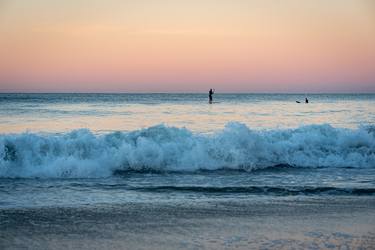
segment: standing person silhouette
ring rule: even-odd
[[[214,94],[214,90],[212,89],[210,89],[209,92],[209,103],[211,104],[213,100],[212,95]]]
[[[309,103],[308,99],[306,98],[305,97],[305,102],[306,104]]]

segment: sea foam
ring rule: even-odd
[[[47,178],[93,178],[108,177],[119,171],[157,171],[192,172],[200,170],[208,171],[221,169],[242,170],[249,171],[257,169],[286,165],[294,167],[338,167],[375,168],[375,128],[370,126],[353,130],[333,127],[329,125],[315,125],[303,126],[295,129],[253,130],[240,123],[229,123],[223,130],[213,134],[196,134],[184,128],[178,128],[159,125],[144,129],[128,132],[115,132],[102,135],[96,135],[86,129],[79,129],[65,134],[49,135],[30,133],[0,135],[0,177],[11,178],[28,178],[32,177]]]

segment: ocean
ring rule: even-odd
[[[276,249],[291,246],[316,249],[341,246],[371,248],[375,239],[375,94],[214,94],[214,103],[208,104],[208,94],[0,94],[0,247],[7,248],[79,248],[111,248],[148,249],[253,248]],[[153,231],[151,227],[158,227],[161,231]],[[303,103],[306,96],[309,100],[308,104]]]

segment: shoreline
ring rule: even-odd
[[[371,196],[353,197],[305,197],[298,199],[281,199],[243,200],[229,200],[207,201],[201,200],[185,202],[154,202],[111,204],[99,204],[94,206],[70,207],[55,207],[0,209],[0,249],[36,248],[51,249],[155,249],[283,249],[294,247],[298,249],[309,248],[317,249],[342,247],[346,249],[360,248],[369,249],[375,245],[375,198]]]

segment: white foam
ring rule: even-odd
[[[361,127],[355,130],[336,128],[329,125],[313,125],[300,127],[296,129],[254,131],[239,123],[229,123],[222,131],[211,135],[194,134],[188,130],[160,125],[127,133],[123,132],[118,132],[101,135],[96,135],[85,129],[76,130],[62,135],[45,135],[28,133],[0,135],[0,177],[83,178],[107,177],[112,175],[114,171],[121,170],[125,171],[130,170],[142,171],[146,170],[165,171],[186,171],[228,169],[239,169],[250,170],[280,165],[288,165],[298,167],[340,167],[371,168],[375,167],[375,133],[372,127]]]

